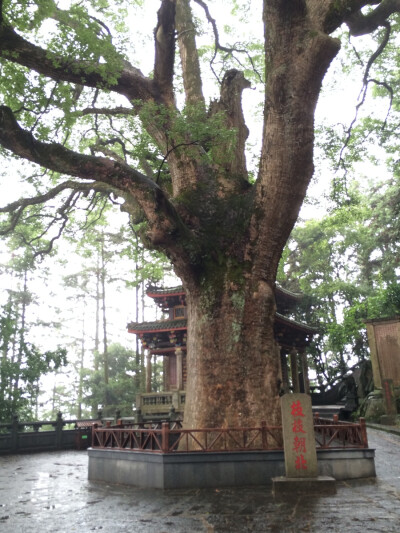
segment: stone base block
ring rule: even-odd
[[[171,453],[167,454],[105,449],[88,449],[89,466],[88,476],[90,480],[130,485],[146,488],[172,489],[256,486],[270,485],[273,479],[285,474],[284,456],[283,451],[220,452]],[[319,479],[328,476],[337,480],[375,477],[374,450],[370,449],[328,450],[317,450]],[[323,485],[319,484],[316,490],[320,491]],[[307,486],[303,484],[303,489]]]
[[[276,477],[272,479],[272,492],[275,497],[288,497],[292,495],[305,495],[310,494],[331,495],[336,493],[336,481],[334,478],[327,476],[320,476],[312,478],[291,478],[282,476],[280,477]]]

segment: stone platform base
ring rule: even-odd
[[[281,476],[272,479],[272,492],[276,498],[302,494],[310,494],[329,495],[336,494],[336,481],[334,478],[327,476],[320,476],[313,478],[293,478]]]
[[[167,454],[107,449],[88,449],[89,465],[88,479],[93,480],[151,488],[169,489],[256,486],[270,485],[274,477],[285,476],[284,451],[222,452],[171,453]],[[317,450],[318,466],[318,474],[322,476],[331,476],[337,480],[375,477],[374,449],[350,449],[348,450]]]

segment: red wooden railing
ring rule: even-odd
[[[339,421],[337,415],[333,415],[333,420],[320,418],[317,412],[314,418],[314,426],[317,449],[350,448],[368,448],[368,440],[367,436],[366,423],[364,418],[360,418],[358,423],[353,423],[345,421]]]
[[[259,427],[231,428],[182,429],[176,422],[171,425],[167,422],[158,424],[130,424],[128,427],[122,424],[116,426],[100,427],[93,426],[92,448],[109,449],[116,449],[130,451],[140,451],[152,453],[249,451],[272,450],[282,450],[282,426],[268,426],[264,420]],[[315,436],[318,449],[367,448],[368,444],[364,419],[360,419],[360,423],[349,423],[322,419],[318,417],[315,421]]]
[[[281,427],[267,426],[265,422],[260,427],[248,428],[220,428],[192,429],[170,428],[168,423],[163,423],[161,428],[148,427],[134,428],[118,427],[93,428],[92,448],[109,448],[163,453],[182,452],[246,451],[251,450],[265,450],[282,449],[282,438]]]

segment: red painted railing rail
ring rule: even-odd
[[[333,415],[333,420],[320,418],[317,412],[314,418],[314,426],[317,448],[325,449],[328,448],[368,448],[368,440],[367,435],[366,422],[364,418],[360,418],[358,423],[354,422],[340,421],[337,415]]]
[[[267,426],[264,421],[259,427],[237,428],[216,428],[194,429],[170,428],[170,424],[164,422],[160,427],[135,428],[118,426],[102,428],[93,427],[92,448],[112,448],[162,453],[183,452],[241,451],[248,450],[274,450],[282,448],[282,428],[278,426]]]
[[[259,427],[228,428],[182,429],[179,423],[145,424],[130,424],[126,426],[121,423],[116,426],[102,427],[93,426],[92,448],[109,449],[116,449],[130,451],[140,451],[153,453],[249,451],[272,450],[282,450],[282,426],[268,426],[266,422],[262,421]],[[352,423],[316,418],[314,427],[317,449],[367,448],[368,444],[365,424],[365,420],[361,419],[359,423]]]

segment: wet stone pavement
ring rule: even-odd
[[[231,489],[188,490],[160,491],[91,482],[87,480],[87,456],[85,452],[57,452],[42,454],[0,457],[0,533],[44,533],[48,532],[65,533],[99,531],[103,533],[184,533],[311,532],[386,532],[400,532],[400,436],[368,429],[370,447],[376,448],[376,460],[377,478],[337,483],[337,495],[318,497],[301,496],[289,501],[276,502],[271,495],[271,487]]]

